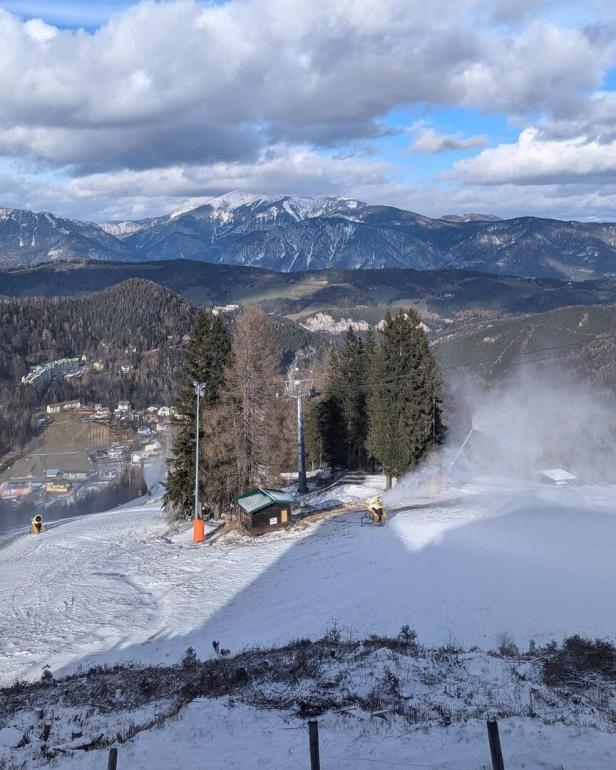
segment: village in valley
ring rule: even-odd
[[[143,409],[135,409],[127,399],[109,405],[100,403],[86,404],[80,398],[68,401],[47,403],[36,417],[36,435],[22,451],[5,454],[0,460],[0,500],[11,506],[14,514],[33,510],[60,509],[76,504],[87,494],[95,500],[97,493],[119,484],[124,485],[121,494],[129,499],[141,490],[145,490],[154,483],[153,479],[160,480],[162,464],[169,453],[170,435],[177,413],[173,406],[150,405]],[[88,363],[83,355],[79,358],[66,358],[35,366],[22,379],[22,385],[35,387],[41,395],[54,380],[79,378],[89,370],[101,372],[105,365],[99,360]],[[126,375],[132,370],[129,364],[120,364],[120,371]],[[148,468],[159,468],[153,473],[148,473]]]

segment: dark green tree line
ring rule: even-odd
[[[383,468],[389,488],[392,477],[399,477],[415,467],[429,450],[439,442],[442,432],[440,409],[442,386],[437,366],[429,348],[427,337],[421,325],[421,320],[416,310],[410,309],[393,315],[387,313],[381,335],[381,343],[376,347],[372,366],[368,396],[369,427],[367,441],[367,449]]]
[[[364,337],[349,329],[340,348],[331,354],[329,360],[329,374],[322,398],[310,410],[309,419],[311,452],[319,451],[332,466],[351,470],[365,469],[375,462],[381,466],[390,485],[392,477],[399,477],[416,466],[430,449],[440,441],[443,435],[441,408],[442,387],[439,372],[418,314],[413,309],[395,315],[387,314],[377,339],[372,331]]]
[[[364,469],[368,462],[366,443],[368,428],[367,402],[369,370],[374,349],[374,338],[372,333],[365,339],[349,328],[339,349],[331,352],[329,358],[329,374],[324,396],[317,406],[311,420],[316,422],[322,442],[322,451],[324,455],[333,466],[351,469]]]

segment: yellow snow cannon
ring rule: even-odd
[[[381,501],[380,496],[375,497],[366,501],[366,505],[367,511],[362,518],[362,524],[365,519],[379,525],[384,524],[387,516]]]
[[[33,516],[31,522],[31,534],[40,534],[43,530],[43,524],[42,515],[38,514]]]

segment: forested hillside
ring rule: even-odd
[[[174,293],[154,283],[141,280],[131,280],[103,292],[82,298],[5,300],[0,302],[0,430],[3,448],[23,444],[32,435],[34,411],[38,405],[73,397],[110,404],[122,399],[129,399],[137,406],[144,406],[149,402],[167,402],[173,397],[174,377],[183,337],[190,329],[194,313],[192,305]],[[39,395],[33,386],[20,385],[21,378],[31,366],[60,358],[84,355],[87,363],[100,362],[100,371],[88,370],[81,378],[55,382],[47,390]]]
[[[139,352],[166,344],[169,337],[185,334],[189,330],[193,313],[192,306],[176,294],[152,282],[141,280],[129,280],[113,288],[85,298],[65,298],[55,299],[35,298],[0,302],[0,322],[3,332],[0,342],[0,378],[20,376],[32,364],[63,356],[86,354],[92,356],[107,354],[111,350],[118,350],[132,345]]]
[[[574,371],[613,390],[616,372],[616,304],[602,307],[584,306],[563,308],[544,313],[474,325],[469,329],[456,331],[437,337],[433,344],[441,365],[452,375],[467,375],[488,383],[503,379],[519,368],[533,367]]]
[[[430,313],[443,317],[471,310],[484,309],[498,314],[540,312],[566,306],[616,302],[616,280],[606,279],[573,283],[549,278],[539,279],[495,275],[459,269],[420,270],[410,269],[327,270],[287,273],[279,273],[254,267],[217,265],[187,260],[176,260],[148,263],[79,263],[49,264],[31,268],[0,272],[0,295],[16,297],[41,296],[77,296],[96,292],[134,278],[150,280],[171,289],[198,306],[209,306],[236,303],[261,302],[267,311],[281,315],[295,315],[336,308],[384,308],[397,302],[403,305],[422,303]]]
[[[91,404],[97,402],[114,407],[119,400],[129,400],[137,409],[152,404],[170,404],[175,397],[178,370],[184,344],[194,321],[196,307],[178,294],[151,281],[131,279],[106,290],[86,296],[70,298],[29,298],[0,300],[0,451],[13,446],[22,446],[33,434],[36,410],[48,403],[78,398]],[[85,356],[86,372],[78,378],[56,381],[39,394],[32,386],[20,385],[21,379],[32,366],[60,358]],[[311,333],[287,318],[274,318],[273,331],[285,367],[289,364],[297,348],[311,346],[323,352],[332,343],[331,336]]]

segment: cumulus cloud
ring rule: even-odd
[[[27,197],[29,208],[48,209],[69,216],[78,210],[80,217],[99,221],[129,217],[136,218],[155,215],[182,207],[196,206],[212,197],[234,190],[249,192],[257,190],[273,194],[301,194],[306,195],[329,194],[357,194],[371,200],[385,200],[397,187],[392,181],[395,171],[386,163],[377,159],[367,160],[351,156],[343,158],[318,154],[307,147],[272,147],[254,162],[219,162],[203,165],[177,165],[148,169],[98,172],[64,179],[42,185],[40,191],[28,180],[22,179],[11,187],[8,174],[3,188],[0,174],[0,196],[6,205],[20,205],[18,201]]]
[[[429,14],[420,0],[331,0],[327,4],[306,0],[230,0],[223,4],[201,3],[195,0],[143,1],[113,15],[96,31],[61,29],[38,19],[27,21],[0,9],[0,156],[17,159],[31,172],[28,183],[36,186],[36,173],[58,172],[69,178],[51,183],[39,175],[41,199],[53,188],[81,213],[90,214],[98,200],[102,211],[123,202],[145,211],[178,198],[191,200],[235,188],[298,193],[371,193],[368,199],[385,202],[414,200],[414,192],[398,182],[394,168],[375,159],[346,152],[349,146],[376,140],[390,131],[387,121],[391,111],[417,105],[427,108],[448,105],[498,111],[510,117],[539,112],[546,114],[543,132],[563,130],[582,115],[615,56],[614,36],[606,32],[606,24],[567,26],[539,13],[554,4],[553,0],[433,0]],[[482,147],[486,140],[482,134],[443,133],[428,125],[415,135],[414,150],[431,153]],[[485,183],[484,150],[474,166],[456,166],[456,178]],[[506,166],[505,149],[494,148],[498,162]],[[122,3],[110,0],[105,6],[113,10]],[[29,3],[10,3],[19,12]],[[608,98],[601,107],[609,114]]]
[[[411,150],[417,152],[423,152],[433,154],[451,151],[461,151],[475,148],[484,147],[488,142],[488,137],[484,134],[476,134],[465,137],[460,133],[448,134],[440,133],[433,128],[420,126],[411,130],[414,134],[414,139],[411,146]]]
[[[560,110],[600,81],[611,43],[580,29],[561,28],[546,22],[532,22],[520,29],[470,26],[466,4],[460,0],[436,0],[429,15],[419,0],[356,0],[331,0],[326,9],[311,0],[250,0],[233,0],[221,6],[201,5],[191,0],[164,3],[144,2],[117,14],[96,32],[57,30],[0,12],[0,149],[6,154],[25,154],[57,164],[72,163],[89,171],[92,164],[138,168],[151,165],[153,153],[164,163],[225,159],[237,151],[242,160],[259,145],[283,141],[327,146],[383,133],[383,118],[395,107],[417,103],[472,105],[515,113],[537,109]]]
[[[454,175],[461,181],[472,184],[518,184],[583,183],[607,181],[616,182],[616,140],[605,142],[583,136],[558,139],[543,137],[538,128],[530,127],[521,132],[516,142],[486,149],[476,157],[458,161],[454,168]]]

